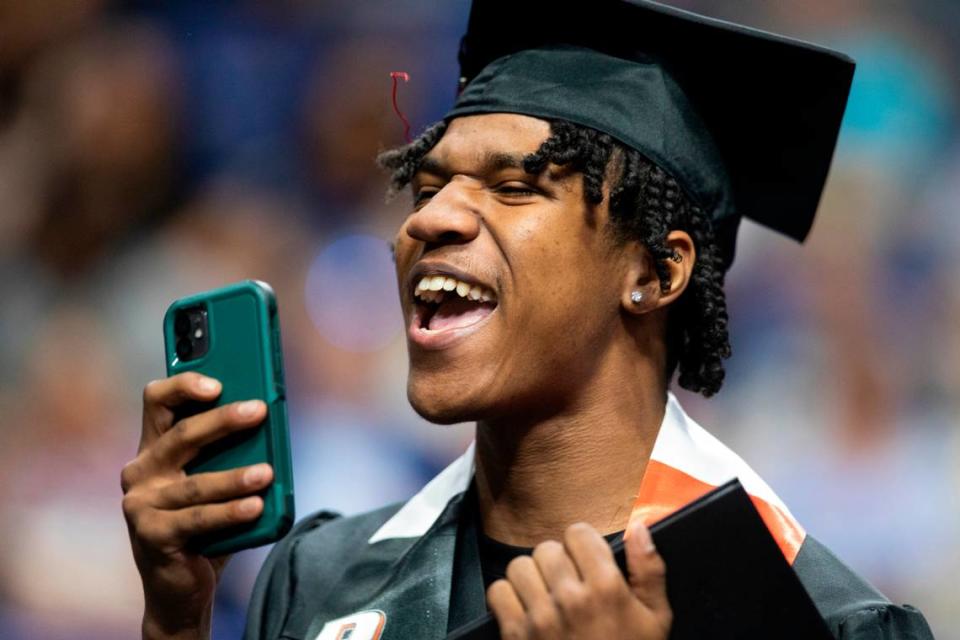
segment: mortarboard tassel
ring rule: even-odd
[[[409,73],[402,71],[394,71],[389,73],[392,80],[392,105],[395,112],[404,124],[404,137],[407,144],[412,142],[410,134],[410,123],[402,112],[399,107],[397,98],[398,90],[398,79],[402,79],[405,83],[409,81]]]

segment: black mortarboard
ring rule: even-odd
[[[599,0],[575,4],[513,0],[474,0],[460,55],[462,92],[446,119],[469,114],[504,112],[571,121],[609,134],[670,172],[698,205],[711,213],[727,267],[733,259],[736,231],[742,215],[802,242],[810,229],[830,165],[854,70],[852,59],[828,49],[644,0]]]

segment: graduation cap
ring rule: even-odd
[[[515,0],[474,0],[459,57],[461,71],[459,99],[444,119],[473,114],[503,112],[565,120],[604,132],[639,152],[671,174],[695,203],[710,214],[727,268],[733,259],[737,226],[743,216],[802,242],[810,230],[828,172],[855,67],[850,57],[822,47],[643,0],[599,0],[576,4]]]

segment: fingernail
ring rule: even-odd
[[[239,508],[242,513],[249,515],[256,513],[258,511],[260,504],[260,497],[249,497],[239,502]]]
[[[205,393],[211,393],[217,391],[220,387],[220,383],[216,380],[211,378],[203,377],[198,381],[198,386],[201,391]]]
[[[270,468],[265,464],[258,464],[247,469],[244,474],[244,480],[245,484],[252,486],[258,485],[266,479]]]
[[[631,536],[636,538],[638,544],[643,548],[646,553],[651,554],[657,551],[649,531],[640,518],[636,518],[631,525]]]
[[[257,412],[261,403],[257,400],[249,400],[239,404],[236,411],[242,416],[251,416]]]

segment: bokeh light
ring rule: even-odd
[[[322,337],[343,350],[362,352],[375,351],[385,347],[396,338],[403,326],[393,266],[388,245],[384,240],[368,234],[355,233],[338,237],[323,247],[312,262],[306,278],[305,299],[311,317]]]

